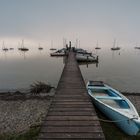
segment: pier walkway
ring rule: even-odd
[[[46,117],[42,125],[38,140],[53,139],[63,139],[67,140],[72,139],[70,140],[79,139],[84,139],[89,140],[87,139],[105,140],[104,135],[101,127],[96,114],[95,110],[87,93],[84,81],[80,70],[75,58],[75,54],[72,52],[70,52],[68,58],[67,63],[66,63],[64,68],[59,82],[58,85],[55,96],[50,106],[50,108]]]

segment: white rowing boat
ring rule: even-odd
[[[130,100],[126,98],[126,97],[116,90],[107,85],[100,81],[89,81],[87,84],[88,93],[93,100],[94,103],[101,112],[102,112],[116,124],[122,130],[127,134],[130,135],[136,135],[140,134],[140,119],[139,115],[134,106],[130,101]]]

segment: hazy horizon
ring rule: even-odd
[[[52,39],[54,47],[61,47],[63,43],[63,38],[68,38],[66,39],[74,41],[79,38],[81,47],[85,48],[88,47],[95,47],[98,40],[100,46],[111,47],[113,43],[113,39],[116,38],[120,46],[125,48],[129,47],[133,47],[137,44],[140,44],[139,38],[140,34],[139,23],[140,25],[140,19],[139,15],[140,11],[140,1],[138,0],[90,0],[11,0],[0,0],[0,20],[1,18],[0,27],[0,46],[4,40],[6,45],[16,46],[21,39],[24,39],[26,44],[33,46],[39,43],[44,46],[50,47]]]

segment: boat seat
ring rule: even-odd
[[[116,97],[106,96],[95,96],[95,98],[100,99],[115,100],[125,100],[120,97]]]

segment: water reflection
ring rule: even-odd
[[[86,66],[87,69],[89,66],[89,65],[94,64],[95,64],[96,67],[98,67],[99,62],[78,62],[79,66]]]
[[[112,51],[112,59],[114,59],[114,58],[119,56],[120,54],[121,56],[121,51]]]
[[[44,47],[41,51],[36,48],[32,48],[27,52],[22,52],[15,48],[11,51],[0,51],[0,68],[1,66],[0,75],[0,90],[8,89],[23,88],[27,88],[32,83],[36,81],[44,81],[49,83],[56,87],[62,72],[64,65],[67,61],[67,57],[50,57],[50,50]],[[133,48],[123,49],[116,51],[112,51],[108,48],[103,48],[100,50],[96,50],[95,52],[99,57],[99,63],[79,63],[80,68],[86,83],[89,80],[101,80],[107,83],[113,87],[119,90],[123,91],[136,92],[140,92],[139,82],[140,80],[140,51]]]
[[[140,55],[140,49],[135,49],[134,53],[135,51],[135,55]]]
[[[0,64],[1,68],[0,75],[0,89],[1,91],[9,89],[15,89],[28,88],[30,84],[36,81],[41,81],[48,82],[54,86],[56,87],[62,72],[64,66],[63,62],[63,58],[60,58],[58,59],[50,57],[50,52],[47,48],[41,51],[40,51],[36,48],[32,48],[34,49],[31,49],[27,52],[22,52],[17,49],[15,49],[12,51],[4,52],[0,52]]]
[[[7,58],[7,52],[3,52],[4,59],[6,60]]]
[[[95,53],[96,55],[99,54],[101,50],[99,49],[95,49]]]
[[[123,49],[122,49],[118,51],[111,51],[107,48],[102,48],[102,49],[99,53],[98,51],[99,60],[99,64],[97,68],[95,65],[92,65],[88,66],[88,68],[81,65],[80,66],[81,71],[86,82],[89,80],[100,80],[105,82],[117,89],[121,91],[135,92],[139,92],[140,94],[140,88],[139,84],[140,80],[140,53],[135,51],[134,50],[133,48]]]
[[[27,56],[26,55],[27,52],[23,51],[20,51],[19,53],[23,58],[25,60]]]

